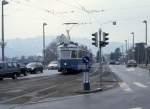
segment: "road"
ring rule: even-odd
[[[126,68],[125,66],[121,65],[117,65],[115,66],[110,66],[110,67],[114,73],[120,77],[122,81],[119,82],[120,87],[110,90],[103,92],[95,93],[91,94],[74,96],[65,98],[63,99],[59,99],[52,101],[48,100],[42,103],[32,104],[26,105],[19,107],[14,108],[17,109],[150,109],[150,81],[149,72],[146,70],[139,68]]]
[[[83,93],[83,75],[82,73],[70,74],[65,74],[67,75],[62,74],[56,70],[47,70],[43,72],[45,73],[31,74],[29,75],[24,77],[20,77],[16,80],[8,79],[3,80],[5,81],[0,81],[0,104],[21,104],[25,104],[42,101],[48,98],[54,99],[59,97],[63,97],[77,95]],[[97,72],[98,70],[96,66],[93,66],[90,71],[90,73],[91,89],[94,90],[98,88],[100,84],[99,83],[99,73]],[[103,82],[103,88],[106,90],[111,88],[117,86],[118,83],[116,81],[114,77],[113,79],[113,74],[108,72],[104,75],[103,80],[104,78],[105,82]],[[107,69],[108,71],[110,70],[106,68],[105,72]]]

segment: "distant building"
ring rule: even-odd
[[[135,52],[135,60],[136,60],[138,64],[144,64],[145,62],[145,43],[136,43]],[[149,62],[150,62],[150,61],[149,60]]]

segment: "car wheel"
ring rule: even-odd
[[[27,72],[24,72],[23,75],[26,76],[27,76]]]
[[[42,73],[43,73],[43,70],[39,71]]]
[[[37,72],[36,68],[34,71],[33,69],[33,74],[36,74]]]
[[[17,79],[17,74],[15,74],[17,73],[13,74],[12,79]]]

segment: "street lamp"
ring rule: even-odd
[[[145,23],[145,42],[147,46],[147,21],[145,20],[142,22]]]
[[[0,40],[2,40],[1,44],[2,50],[2,61],[5,61],[5,57],[4,50],[5,46],[4,37],[4,5],[7,5],[9,3],[7,1],[3,0],[2,1],[2,39]]]
[[[48,23],[43,23],[43,64],[45,68],[45,58],[46,54],[45,41],[45,27],[47,24]]]
[[[135,58],[134,55],[135,57],[134,52],[135,52],[134,45],[134,37],[135,33],[133,32],[131,32],[133,39],[133,50],[132,48],[133,52],[132,50],[133,54],[133,59],[135,59]]]
[[[134,48],[134,34],[135,36],[134,32],[131,32],[133,39],[133,50]]]
[[[127,48],[128,50],[127,43],[128,43],[127,40],[125,40],[126,52],[127,55]]]
[[[147,57],[147,21],[145,20],[142,22],[145,23],[145,47],[146,45],[145,50],[145,64],[147,67],[148,62]]]

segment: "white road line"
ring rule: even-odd
[[[129,92],[133,92],[133,90],[127,85],[128,84],[124,82],[120,82],[119,84],[121,88],[125,91]]]
[[[134,82],[133,84],[139,87],[144,88],[146,88],[149,87],[139,82]]]
[[[129,108],[132,109],[144,109],[141,107],[137,107],[135,108]]]
[[[125,70],[130,72],[132,71],[135,71],[135,68],[128,68]]]

